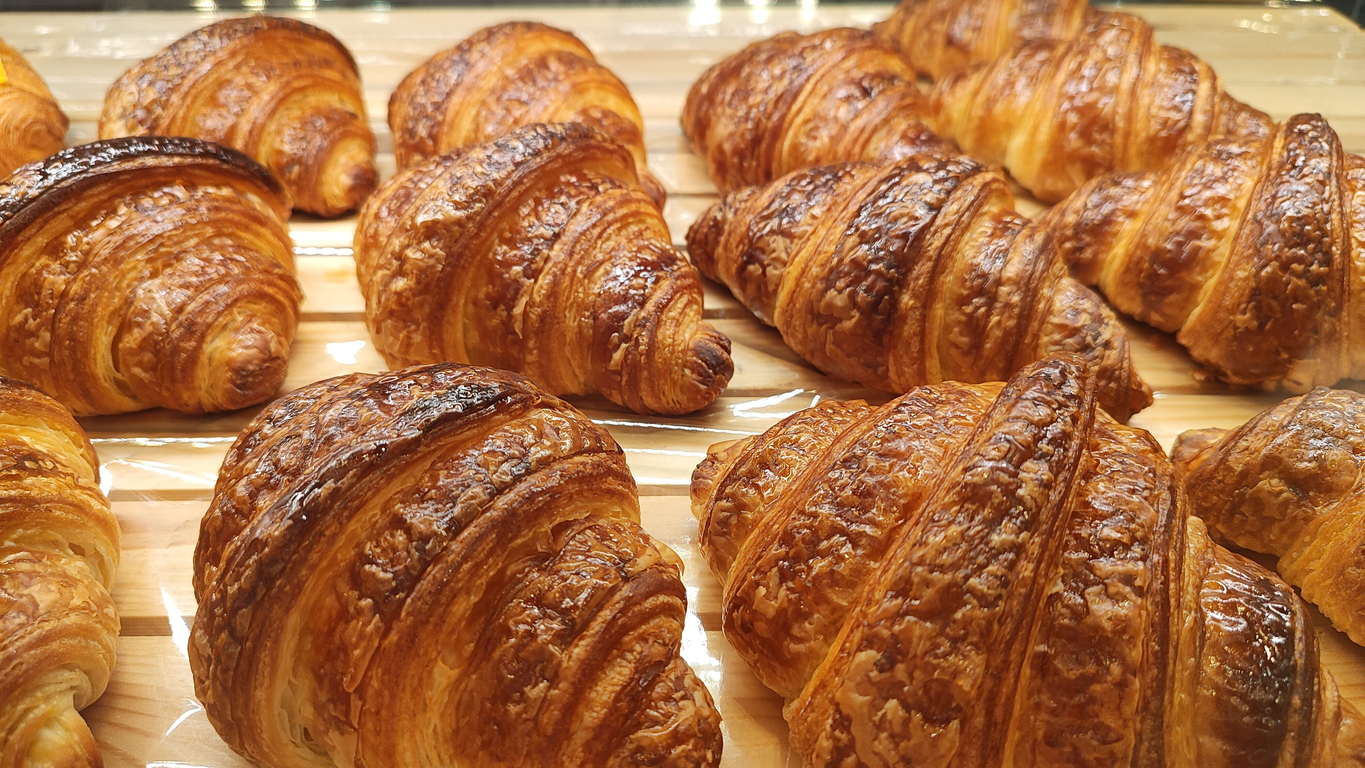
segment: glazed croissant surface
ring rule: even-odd
[[[789,346],[821,370],[880,389],[901,393],[921,384],[950,380],[977,382],[1003,380],[1030,362],[1054,352],[1077,351],[1098,371],[1100,403],[1120,421],[1151,403],[1151,393],[1133,368],[1126,334],[1111,311],[1090,291],[1069,277],[1049,238],[1012,209],[1013,199],[1003,175],[959,155],[951,159],[913,158],[882,167],[861,163],[838,164],[792,173],[769,185],[734,191],[701,215],[688,234],[689,255],[705,275],[724,284],[763,321],[776,326]]]
[[[676,556],[641,530],[636,487],[620,449],[604,429],[514,373],[443,363],[373,376],[358,374],[312,384],[272,404],[244,431],[226,456],[195,553],[195,594],[200,603],[188,648],[197,692],[213,725],[231,747],[260,766],[286,766],[715,766],[721,755],[720,718],[705,687],[679,655],[687,601]]]
[[[66,768],[103,765],[100,749],[79,711],[103,694],[114,663],[120,621],[109,593],[119,561],[120,528],[98,483],[98,464],[92,444],[70,414],[53,400],[20,382],[0,376],[0,765],[29,768]]]
[[[8,175],[21,165],[50,156],[63,148],[69,121],[45,82],[18,50],[0,39],[0,71],[4,72],[0,80],[0,178]]]
[[[1098,288],[1118,310],[1176,336],[1196,360],[1230,383],[1278,385],[1300,392],[1347,378],[1365,378],[1365,263],[1361,259],[1365,225],[1365,158],[1343,152],[1338,136],[1319,115],[1298,115],[1275,127],[1270,137],[1256,141],[1221,140],[1190,150],[1161,172],[1111,175],[1094,180],[1041,218],[1040,226],[1050,231],[1077,278]]]
[[[610,70],[598,63],[586,45],[571,33],[535,22],[509,22],[480,30],[454,48],[435,55],[401,81],[390,99],[388,117],[400,170],[460,147],[481,143],[534,123],[583,122],[601,131],[631,151],[642,185],[660,205],[666,196],[663,187],[647,170],[642,117],[626,86]]]
[[[917,85],[914,71],[892,46],[868,31],[840,28],[802,36],[788,31],[753,44],[711,67],[689,90],[681,120],[683,130],[722,193],[746,186],[765,184],[792,171],[836,162],[855,161],[886,163],[913,156],[949,156],[957,154],[952,145],[932,133],[920,120],[929,107]]]
[[[812,766],[1189,766],[1360,765],[1365,736],[1359,717],[1322,667],[1307,608],[1288,586],[1260,567],[1212,543],[1199,519],[1189,517],[1174,469],[1148,433],[1120,426],[1095,408],[1096,383],[1078,358],[1064,355],[1029,365],[1004,386],[950,383],[919,388],[883,406],[830,401],[796,414],[764,433],[712,451],[693,475],[692,495],[702,551],[724,584],[721,621],[727,638],[761,681],[785,697],[792,744]]]
[[[1221,137],[1253,139],[1265,136],[1274,125],[1268,116],[1227,96],[1217,75],[1207,64],[1185,50],[1156,44],[1150,24],[1125,13],[1097,14],[1080,34],[1071,40],[1024,43],[992,61],[947,75],[935,83],[930,94],[929,125],[980,161],[1001,165],[1040,201],[1057,202],[1088,180],[1111,171],[1159,170],[1184,149]]]
[[[287,227],[289,196],[265,169],[239,152],[193,138],[133,137],[81,145],[25,167],[0,184],[0,373],[31,383],[79,415],[117,413],[162,406],[190,413],[241,408],[269,398],[283,381],[301,299]]]
[[[1094,20],[1109,14],[1093,8],[1087,0],[901,0],[889,18],[874,25],[872,30],[896,46],[908,59],[916,71],[937,79],[975,64],[993,61],[1018,44],[1043,41],[1070,40],[1076,37]]]
[[[698,271],[674,249],[661,212],[638,185],[634,163],[628,151],[597,130],[580,123],[530,125],[493,141],[443,155],[399,174],[384,184],[362,210],[355,237],[355,254],[368,325],[378,350],[392,368],[451,359],[521,372],[554,394],[597,392],[638,412],[678,414],[696,411],[713,401],[733,373],[729,340],[701,320],[702,292]]]
[[[1321,388],[1305,395],[1287,400],[1233,430],[1201,430],[1182,433],[1172,453],[1176,464],[1183,470],[1192,512],[1202,518],[1216,537],[1241,547],[1279,557],[1278,572],[1354,641],[1365,646],[1365,607],[1359,597],[1365,593],[1365,466],[1365,395],[1350,391]]]
[[[108,90],[99,123],[99,138],[154,135],[194,137],[230,146],[254,157],[285,183],[296,209],[332,218],[356,209],[373,190],[379,177],[375,163],[376,140],[366,118],[357,66],[350,53],[332,34],[293,19],[257,15],[224,20],[198,29],[125,72]]]

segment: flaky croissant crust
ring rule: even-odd
[[[103,765],[100,749],[79,712],[104,692],[114,663],[120,621],[109,593],[119,562],[120,529],[98,484],[98,463],[91,443],[69,413],[53,400],[18,381],[0,376],[0,765],[60,768]]]
[[[69,120],[44,81],[17,49],[0,40],[0,61],[6,80],[0,84],[0,177],[8,175],[20,166],[52,155],[63,148]]]
[[[1212,544],[1200,522],[1186,516],[1186,503],[1173,469],[1149,434],[1120,426],[1094,408],[1095,383],[1078,358],[1064,355],[1028,366],[1005,385],[945,384],[919,388],[884,406],[831,402],[795,414],[764,434],[712,451],[693,476],[692,495],[702,551],[724,583],[722,622],[727,638],[761,680],[785,697],[792,743],[810,765],[1148,765],[1153,766],[1360,765],[1365,741],[1358,713],[1341,699],[1318,658],[1317,639],[1303,603],[1269,572]]]
[[[701,320],[702,294],[698,272],[674,248],[660,211],[637,185],[634,163],[626,150],[589,126],[572,123],[528,126],[493,141],[449,153],[402,173],[385,183],[363,210],[355,234],[357,270],[371,333],[390,367],[453,360],[520,371],[554,394],[599,393],[638,412],[679,414],[698,410],[714,400],[733,372],[728,339]]]
[[[190,136],[231,146],[255,158],[283,180],[297,209],[332,218],[357,208],[376,186],[375,138],[366,119],[357,66],[349,51],[330,33],[294,19],[257,15],[220,21],[194,31],[125,72],[108,90],[99,124],[99,138],[151,135]]]
[[[636,486],[614,440],[571,407],[506,371],[442,364],[372,376],[354,375],[310,385],[271,405],[243,432],[226,457],[195,553],[195,593],[200,605],[188,649],[197,692],[213,725],[233,748],[260,765],[511,766],[714,766],[720,761],[719,717],[706,690],[678,653],[687,602],[674,555],[653,543],[638,525]]]
[[[582,122],[598,129],[631,151],[642,186],[660,206],[665,200],[665,189],[647,170],[642,117],[626,86],[610,70],[598,63],[589,48],[571,33],[535,22],[508,22],[480,30],[453,48],[437,54],[404,78],[389,100],[388,120],[395,139],[395,157],[401,170],[454,149],[484,142],[533,123]]]
[[[949,380],[977,382],[1005,379],[1028,363],[1056,352],[1077,352],[1099,371],[1101,405],[1121,421],[1151,403],[1151,393],[1133,368],[1125,332],[1098,297],[1069,278],[1050,239],[1013,210],[1013,198],[1002,175],[960,155],[946,159],[923,155],[883,166],[847,163],[794,172],[768,185],[735,191],[703,213],[688,232],[689,255],[705,275],[726,285],[757,317],[779,329],[788,345],[823,371],[897,394],[926,383]]]
[[[1182,470],[1193,513],[1199,515],[1219,539],[1241,547],[1279,557],[1277,571],[1355,642],[1365,646],[1365,607],[1359,598],[1365,588],[1365,568],[1361,554],[1365,547],[1365,395],[1350,391],[1319,388],[1308,394],[1286,400],[1233,430],[1209,429],[1183,433],[1176,442],[1172,458]]]
[[[24,167],[0,184],[0,372],[36,385],[79,414],[117,413],[163,405],[190,413],[241,408],[271,396],[283,380],[301,298],[287,229],[288,195],[265,169],[239,152],[206,142],[185,138],[134,137],[82,145]]]

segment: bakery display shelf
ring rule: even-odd
[[[246,766],[215,734],[195,698],[184,649],[196,607],[189,579],[200,518],[210,501],[218,465],[235,435],[259,409],[196,418],[163,411],[82,420],[101,455],[102,479],[123,529],[123,555],[114,594],[124,618],[117,666],[107,694],[86,712],[111,768],[131,766]],[[681,245],[688,225],[716,198],[701,162],[688,148],[677,122],[688,86],[709,65],[753,40],[787,29],[807,31],[842,25],[866,26],[888,14],[890,6],[711,7],[697,6],[594,9],[510,8],[311,12],[300,16],[331,31],[351,48],[361,68],[370,118],[379,137],[381,174],[393,173],[392,142],[384,118],[389,95],[400,79],[427,57],[487,25],[516,18],[541,20],[578,34],[630,87],[645,116],[650,169],[670,191],[665,213],[675,241]],[[734,344],[736,372],[728,391],[707,410],[683,418],[642,417],[599,398],[573,399],[590,417],[607,427],[621,444],[641,489],[644,526],[683,558],[690,607],[683,654],[716,696],[726,722],[725,765],[760,767],[798,765],[787,745],[780,699],[757,682],[728,646],[720,631],[719,585],[698,554],[687,492],[691,471],[710,445],[761,431],[785,416],[822,399],[860,397],[881,401],[888,396],[824,376],[801,361],[721,287],[707,285],[705,314]],[[1365,152],[1365,33],[1335,11],[1320,6],[1142,6],[1130,8],[1153,23],[1160,41],[1188,48],[1211,63],[1232,95],[1281,119],[1297,112],[1322,112],[1339,132],[1348,151]],[[92,140],[105,88],[124,69],[216,16],[196,13],[0,14],[0,35],[28,56],[72,118],[68,143]],[[285,389],[331,376],[384,368],[366,331],[350,253],[354,216],[333,222],[297,216],[291,224],[306,301]],[[1235,426],[1287,395],[1239,390],[1208,380],[1169,336],[1129,322],[1138,370],[1156,391],[1156,403],[1133,420],[1168,448],[1185,429]],[[1346,696],[1365,709],[1365,652],[1320,621],[1324,657]],[[1021,199],[1020,210],[1035,214],[1041,206]]]

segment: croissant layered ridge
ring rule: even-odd
[[[63,148],[69,120],[42,78],[19,51],[0,39],[0,72],[4,72],[0,84],[0,177],[6,176],[22,165],[48,157]]]
[[[681,120],[683,131],[706,164],[711,178],[722,193],[746,186],[766,184],[791,171],[837,162],[856,161],[885,163],[917,155],[949,156],[957,153],[952,145],[931,132],[920,119],[929,112],[926,98],[918,88],[914,71],[891,45],[865,30],[838,28],[807,35],[786,32],[752,44],[710,68],[690,87]]]
[[[481,143],[534,123],[583,122],[601,131],[631,151],[642,186],[660,206],[666,197],[663,185],[647,171],[643,119],[629,91],[616,75],[597,61],[588,47],[571,33],[536,22],[508,22],[480,30],[453,48],[434,55],[404,79],[390,98],[388,120],[395,139],[395,156],[401,170],[460,147]]]
[[[1005,384],[924,386],[880,407],[830,401],[798,413],[761,435],[712,450],[693,475],[692,498],[702,552],[724,584],[720,617],[726,637],[760,680],[783,696],[793,746],[811,766],[1185,766],[1359,765],[1365,740],[1359,717],[1323,668],[1306,607],[1290,588],[1262,568],[1215,545],[1197,518],[1190,518],[1175,471],[1147,432],[1122,427],[1096,408],[1096,382],[1078,357],[1063,355],[1029,365]]]
[[[1274,126],[1269,116],[1227,96],[1216,73],[1204,62],[1185,50],[1156,44],[1149,24],[1127,13],[1097,14],[1079,35],[1068,41],[1043,41],[1021,44],[994,60],[946,75],[935,83],[930,94],[929,125],[980,161],[1001,165],[1026,189],[1043,202],[1058,202],[1091,178],[1110,172],[1158,170],[1185,149],[1222,137],[1253,139],[1265,136]]]
[[[24,167],[0,184],[0,372],[34,385],[79,415],[118,413],[162,406],[190,413],[238,409],[271,397],[284,379],[301,299],[287,227],[288,195],[265,169],[240,152],[190,138],[132,137],[81,145]]]
[[[39,768],[102,767],[102,753],[79,711],[101,696],[109,682],[121,623],[109,592],[119,563],[120,528],[98,483],[99,467],[92,444],[70,414],[52,399],[15,380],[0,376],[0,765]]]
[[[1151,403],[1151,393],[1134,370],[1127,336],[1111,311],[1092,292],[1069,277],[1049,237],[1013,211],[1013,199],[1003,175],[960,155],[947,159],[916,157],[880,167],[863,163],[847,163],[794,172],[766,186],[733,191],[701,215],[688,233],[688,252],[703,274],[724,284],[761,320],[778,328],[787,344],[822,371],[898,394],[921,384],[950,380],[977,382],[1004,380],[1029,363],[1057,352],[1078,352],[1097,372],[1100,403],[1122,421]]]
[[[1172,458],[1182,470],[1193,513],[1201,517],[1215,536],[1236,546],[1279,557],[1277,571],[1357,644],[1365,645],[1365,610],[1359,598],[1365,588],[1362,538],[1365,529],[1365,396],[1352,391],[1320,388],[1308,394],[1286,400],[1233,430],[1210,429],[1185,432],[1177,439]]]
[[[312,384],[269,406],[228,451],[195,553],[195,593],[200,605],[188,648],[197,692],[213,725],[232,748],[259,765],[452,766],[716,766],[721,752],[720,718],[704,686],[679,655],[687,601],[676,556],[640,529],[637,490],[620,449],[603,429],[514,373],[446,363],[371,376],[358,374]]]
[[[493,141],[448,153],[401,173],[385,183],[361,212],[354,240],[357,268],[371,334],[390,368],[448,360],[516,370],[554,394],[598,394],[641,413],[686,414],[711,404],[733,374],[729,340],[702,320],[702,291],[698,271],[675,249],[660,211],[639,186],[630,153],[595,129],[579,123],[530,125]]]
[[[194,31],[125,72],[108,90],[99,123],[99,138],[154,135],[194,137],[230,146],[254,157],[285,183],[297,210],[333,218],[356,209],[373,190],[379,178],[375,161],[376,141],[366,118],[358,70],[350,53],[334,36],[309,24],[291,19],[257,15],[220,21]]]
[[[1284,387],[1297,392],[1365,375],[1365,158],[1344,152],[1336,132],[1318,115],[1298,115],[1275,127],[1270,136],[1257,141],[1222,140],[1189,150],[1161,172],[1111,175],[1094,180],[1040,219],[1078,278],[1100,290],[1119,311],[1175,335],[1197,361],[1228,383]]]

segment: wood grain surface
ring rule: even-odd
[[[222,456],[254,410],[196,418],[163,411],[82,420],[102,457],[102,480],[123,528],[123,558],[114,593],[124,619],[118,663],[109,691],[87,711],[109,766],[246,766],[216,736],[195,699],[184,650],[195,608],[190,586],[191,555]],[[332,32],[351,48],[361,68],[369,117],[379,138],[381,175],[393,173],[392,141],[384,119],[389,94],[403,76],[431,55],[490,23],[530,18],[568,29],[581,37],[630,87],[645,117],[650,169],[668,188],[667,222],[678,245],[692,220],[715,199],[715,189],[680,133],[678,118],[688,85],[708,66],[749,42],[789,28],[804,31],[842,25],[865,26],[889,14],[889,6],[716,7],[700,1],[689,7],[593,9],[503,8],[394,11],[319,11],[297,15]],[[719,630],[719,587],[695,549],[696,528],[686,496],[690,473],[710,444],[753,434],[819,399],[861,397],[880,402],[885,396],[822,375],[800,361],[773,331],[755,321],[722,287],[707,286],[706,316],[734,341],[736,374],[727,393],[706,411],[684,418],[641,418],[597,397],[574,401],[619,440],[641,487],[645,527],[684,559],[690,611],[683,654],[710,687],[726,719],[725,765],[759,768],[800,764],[788,749],[780,699],[759,684],[733,654]],[[1189,48],[1215,66],[1232,95],[1282,119],[1297,112],[1322,112],[1354,152],[1365,152],[1365,34],[1337,12],[1318,6],[1137,6],[1130,9],[1154,23],[1159,41]],[[0,14],[0,35],[28,56],[73,119],[67,143],[92,141],[104,91],[123,70],[216,16],[210,13]],[[297,216],[291,225],[307,300],[286,389],[334,375],[383,369],[365,329],[350,251],[354,220],[324,221]],[[1286,395],[1238,390],[1207,380],[1169,336],[1130,323],[1138,369],[1156,391],[1156,403],[1133,420],[1168,448],[1184,429],[1235,426]],[[1325,657],[1346,695],[1365,707],[1365,652],[1320,622]],[[1020,210],[1035,214],[1041,207],[1024,199]]]

